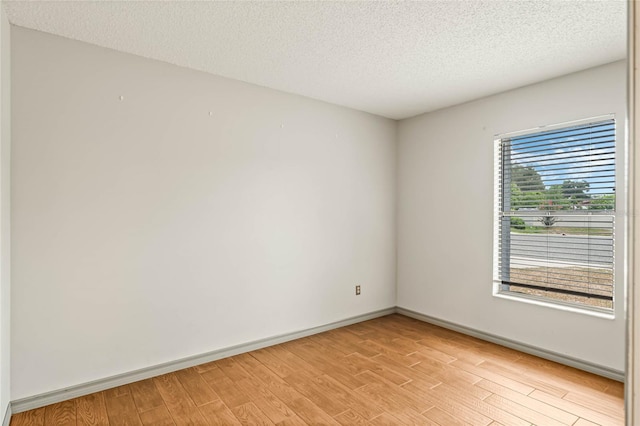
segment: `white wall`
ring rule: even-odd
[[[12,28],[13,99],[12,197],[12,400],[254,340],[316,326],[395,305],[395,121],[25,29]],[[362,284],[362,296],[354,296],[354,285]]]
[[[10,171],[11,103],[10,88],[11,84],[10,75],[10,25],[3,9],[0,4],[0,422],[4,418],[10,399],[10,246]]]
[[[622,226],[624,221],[623,152],[619,150],[618,177],[617,251],[615,321],[499,298],[492,296],[493,214],[493,157],[494,135],[610,113],[616,113],[619,149],[624,146],[626,71],[624,61],[611,64],[420,116],[400,122],[398,132],[398,306],[437,318],[620,371],[624,371],[625,341]]]

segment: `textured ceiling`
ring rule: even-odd
[[[534,1],[335,2],[280,2],[94,1],[75,2],[3,1],[10,23],[219,75],[310,97],[396,119],[404,118],[624,58],[626,49],[626,5],[624,1]]]

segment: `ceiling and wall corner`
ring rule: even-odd
[[[3,1],[11,24],[58,35],[206,72],[320,100],[395,119],[401,119],[626,58],[626,1],[562,1],[537,0],[531,1],[328,2],[197,2],[95,1],[75,2],[53,1]]]

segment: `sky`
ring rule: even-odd
[[[565,180],[582,181],[588,182],[590,188],[587,194],[594,196],[614,193],[615,181],[615,123],[613,119],[575,127],[542,132],[510,138],[512,163],[524,166],[532,166],[540,174],[547,189],[551,186],[562,184]]]

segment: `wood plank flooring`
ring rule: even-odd
[[[623,385],[617,382],[398,315],[380,318],[157,377],[15,415],[10,425],[256,425],[396,425],[409,424],[450,426],[461,425],[539,425],[612,426],[624,424]]]

